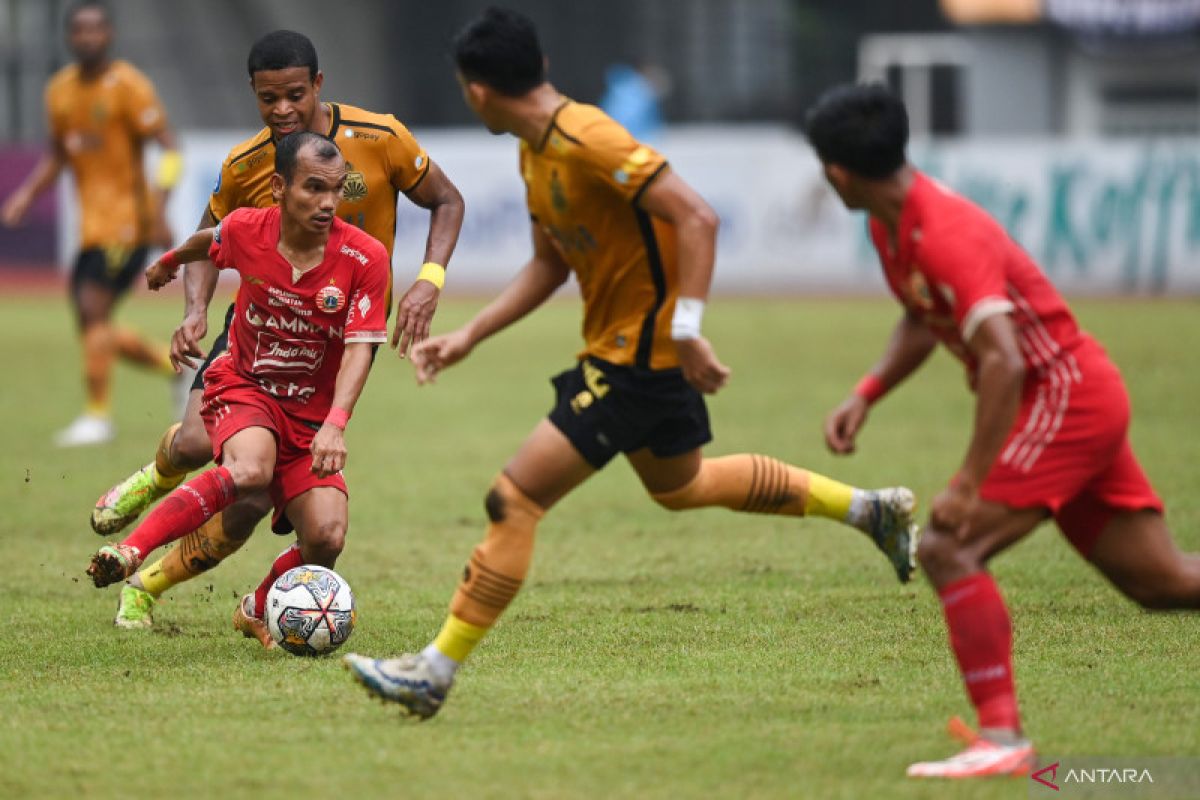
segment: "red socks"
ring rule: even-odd
[[[233,503],[237,494],[231,475],[226,468],[219,466],[205,472],[181,485],[168,495],[122,543],[136,547],[143,558],[156,548],[179,539],[202,525],[209,519]]]
[[[267,596],[275,580],[292,568],[302,566],[304,562],[298,544],[293,544],[279,554],[274,562],[269,573],[254,592],[254,615],[261,619],[265,616],[265,605]]]
[[[942,587],[939,592],[949,632],[950,644],[958,662],[968,694],[977,711],[980,728],[1020,729],[1020,721],[1012,669],[1012,632],[1010,619],[1002,597],[992,577],[986,572],[979,572]]]

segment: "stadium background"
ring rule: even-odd
[[[904,764],[953,752],[940,725],[967,709],[934,596],[919,582],[900,588],[868,546],[827,524],[704,512],[672,516],[648,502],[623,464],[604,471],[547,517],[527,590],[476,655],[440,718],[412,727],[361,697],[334,661],[280,660],[229,632],[233,599],[254,585],[282,542],[261,532],[222,568],[169,594],[150,636],[121,636],[110,626],[115,595],[90,588],[81,573],[97,541],[83,521],[98,492],[146,458],[173,414],[160,378],[122,368],[115,385],[118,441],[98,449],[52,450],[49,437],[79,406],[77,347],[61,285],[74,231],[68,183],[18,231],[0,231],[0,417],[11,425],[0,458],[0,538],[8,563],[8,625],[0,650],[0,797],[274,797],[318,790],[356,797],[1027,797],[1019,782],[936,788],[903,780]],[[821,446],[819,420],[876,357],[898,310],[885,296],[859,220],[834,205],[796,128],[806,106],[827,85],[866,76],[892,81],[913,108],[914,160],[992,209],[1043,263],[1126,374],[1136,408],[1133,438],[1185,550],[1200,550],[1195,398],[1200,392],[1195,295],[1200,289],[1200,1],[954,0],[895,3],[860,0],[616,0],[607,3],[513,2],[537,18],[558,87],[583,102],[600,99],[611,63],[653,61],[671,77],[659,147],[723,214],[717,298],[706,316],[706,332],[735,371],[732,385],[711,402],[718,453],[763,450],[866,486],[906,481],[925,499],[941,487],[962,454],[971,408],[958,367],[942,356],[874,412],[856,459],[833,459]],[[153,78],[184,142],[188,173],[170,207],[177,236],[194,226],[226,149],[259,128],[243,65],[251,40],[273,27],[295,27],[314,38],[328,79],[323,97],[397,114],[464,190],[468,221],[434,331],[464,321],[529,252],[512,139],[489,137],[466,116],[445,53],[445,40],[485,3],[115,0],[116,49]],[[356,588],[362,619],[349,647],[379,655],[413,648],[435,630],[466,555],[483,530],[483,488],[551,401],[545,377],[566,366],[577,345],[578,306],[569,294],[486,346],[431,390],[414,391],[408,366],[380,358],[350,431],[353,532],[339,567]],[[1200,735],[1197,617],[1144,614],[1115,593],[1047,529],[995,565],[1016,622],[1016,666],[1029,730],[1047,753],[1170,758],[1195,777]],[[0,196],[24,177],[43,145],[42,85],[64,58],[60,1],[0,0]],[[180,317],[179,297],[137,292],[122,308],[121,317],[164,339]],[[404,285],[420,260],[421,218],[403,206],[396,278]]]

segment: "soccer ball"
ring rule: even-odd
[[[306,656],[324,655],[335,650],[348,639],[353,630],[356,619],[356,611],[353,595],[347,582],[333,570],[314,565],[304,565],[289,570],[278,578],[269,591],[266,602],[266,619],[271,636],[278,645],[292,654]]]

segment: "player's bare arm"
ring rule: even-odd
[[[425,340],[413,349],[413,360],[418,384],[433,382],[438,371],[465,358],[478,343],[515,322],[545,302],[569,277],[570,269],[542,228],[535,223],[531,226],[534,252],[530,260],[507,287],[469,322],[461,328],[450,333]]]
[[[950,485],[934,498],[931,508],[931,522],[935,528],[961,536],[970,514],[979,498],[979,487],[999,455],[1005,441],[1017,418],[1025,375],[1025,365],[1019,346],[1015,324],[1008,315],[995,315],[984,320],[967,345],[978,362],[975,417],[972,438],[960,469]]]
[[[207,254],[214,240],[215,228],[203,228],[193,233],[184,243],[160,256],[146,271],[147,282],[151,290],[158,290],[174,279],[181,265],[207,258]]]
[[[185,310],[183,319],[172,335],[170,346],[172,362],[193,368],[197,366],[194,360],[204,355],[199,343],[207,336],[207,312],[217,284],[218,270],[207,258],[184,265],[184,278]],[[217,223],[210,210],[206,207],[197,229],[202,230],[215,227]]]
[[[66,156],[58,140],[52,140],[31,174],[10,196],[0,208],[0,224],[10,228],[19,225],[24,218],[33,202],[44,192],[53,185],[66,164]]]
[[[727,383],[731,370],[718,360],[710,344],[699,332],[699,316],[708,295],[714,266],[718,217],[708,204],[678,176],[669,170],[658,176],[646,189],[638,201],[640,207],[651,214],[671,223],[676,228],[679,281],[676,320],[694,309],[695,326],[672,324],[672,337],[675,341],[685,379],[698,390],[707,393],[715,393]]]
[[[350,415],[364,387],[372,362],[372,344],[364,342],[348,342],[345,347],[335,385],[332,408],[340,409]],[[313,440],[310,448],[313,455],[312,471],[322,478],[336,473],[344,468],[347,456],[343,428],[327,418]]]
[[[435,162],[430,161],[425,177],[406,195],[415,205],[430,211],[429,229],[424,258],[425,262],[447,267],[457,242],[465,210],[465,204],[459,191]],[[411,346],[428,338],[432,321],[442,290],[430,280],[418,278],[398,302],[397,317],[391,343],[402,359],[406,356]]]
[[[894,388],[922,365],[937,346],[937,338],[915,315],[905,313],[897,323],[881,358],[869,371],[883,388]],[[854,452],[856,438],[867,420],[870,404],[869,399],[855,390],[828,415],[825,421],[824,432],[827,447],[835,454],[849,454]]]

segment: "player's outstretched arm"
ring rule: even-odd
[[[373,344],[368,342],[349,342],[345,346],[340,367],[336,379],[331,410],[314,438],[310,448],[313,455],[311,471],[321,477],[332,475],[344,468],[347,454],[344,438],[344,429],[362,391],[371,366]]]
[[[544,231],[534,222],[532,229],[534,255],[509,285],[468,323],[456,331],[428,339],[413,348],[412,355],[418,384],[433,382],[439,371],[465,358],[477,344],[521,318],[546,301],[569,277],[570,269]]]
[[[20,224],[35,200],[54,183],[66,163],[66,157],[61,147],[56,140],[52,140],[44,154],[28,177],[9,197],[0,208],[0,223],[7,227],[14,227]]]
[[[854,452],[856,438],[866,421],[870,405],[905,379],[925,361],[936,347],[937,339],[919,319],[907,313],[896,324],[883,355],[845,400],[826,417],[824,428],[826,444],[835,454],[849,454]]]
[[[196,359],[202,358],[204,354],[199,344],[207,334],[207,312],[217,281],[218,269],[207,258],[184,265],[184,279],[185,309],[183,319],[172,334],[170,347],[171,359],[178,371],[180,365],[196,368]],[[212,228],[217,224],[210,209],[206,208],[197,230]]]
[[[700,334],[700,325],[713,274],[717,230],[720,220],[709,205],[687,184],[673,172],[665,171],[646,187],[638,201],[642,209],[673,224],[676,230],[679,292],[672,324],[672,338],[675,342],[684,378],[695,388],[706,393],[715,393],[727,383],[731,370],[719,361],[709,342]]]
[[[1017,418],[1025,376],[1025,363],[1019,346],[1016,325],[1008,314],[997,314],[983,320],[967,345],[977,361],[976,404],[973,434],[961,467],[949,486],[933,499],[931,506],[931,522],[936,528],[962,536],[965,532],[965,525],[978,499],[979,488],[997,458]]]
[[[390,343],[402,359],[406,356],[411,346],[428,338],[432,320],[439,301],[446,268],[456,245],[465,212],[465,204],[459,191],[435,162],[430,161],[426,174],[419,184],[406,195],[415,205],[430,211],[429,229],[422,270],[410,288],[398,302],[396,323]]]
[[[147,282],[151,290],[158,290],[174,279],[181,265],[195,261],[206,260],[208,252],[214,240],[215,228],[206,228],[195,232],[181,245],[164,253],[146,270]]]

